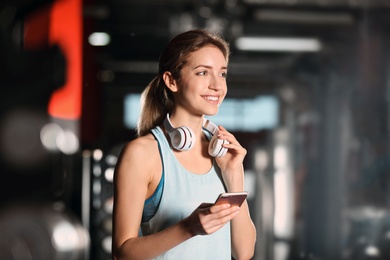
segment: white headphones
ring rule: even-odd
[[[183,126],[176,128],[171,124],[169,117],[168,113],[164,121],[164,126],[169,135],[172,145],[176,150],[183,151],[189,150],[193,148],[195,144],[196,140],[195,134],[194,134],[193,130],[188,127]],[[204,118],[203,125],[203,129],[209,132],[212,136],[209,145],[208,150],[209,154],[213,157],[221,157],[225,155],[228,149],[221,145],[229,143],[227,140],[223,140],[219,139],[217,133],[219,128],[213,123],[207,119]]]

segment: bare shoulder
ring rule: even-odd
[[[153,157],[159,156],[158,149],[158,145],[156,140],[151,133],[149,134],[138,138],[131,141],[125,145],[122,151],[120,161],[129,160],[133,163],[149,161],[156,158]]]
[[[156,170],[160,163],[160,158],[157,141],[152,134],[148,134],[148,135],[140,137],[131,141],[124,146],[121,153],[117,166],[117,173],[124,172],[152,173]]]
[[[151,133],[147,135],[143,136],[135,139],[126,144],[122,152],[122,156],[127,156],[136,155],[138,158],[144,156],[149,155],[149,154],[154,152],[158,152],[158,145],[156,140]]]

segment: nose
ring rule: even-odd
[[[222,89],[223,87],[226,83],[225,84],[225,79],[217,75],[213,75],[215,76],[211,77],[210,84],[209,83],[209,88],[217,91]]]

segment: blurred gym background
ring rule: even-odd
[[[390,138],[390,1],[384,0],[120,0],[1,0],[0,12],[0,260],[111,259],[112,189],[113,171],[122,145],[135,137],[134,129],[138,114],[140,93],[157,71],[158,55],[171,36],[192,28],[205,28],[222,33],[230,43],[232,52],[228,80],[228,95],[217,116],[210,119],[233,132],[248,152],[245,162],[246,187],[252,216],[258,231],[255,260],[312,259],[390,259],[390,163],[389,159]]]

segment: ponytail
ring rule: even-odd
[[[162,123],[168,112],[171,112],[174,103],[173,98],[172,92],[166,87],[161,75],[158,75],[152,80],[142,93],[141,98],[141,108],[140,115],[137,126],[137,136],[143,136],[149,133],[151,129]]]

